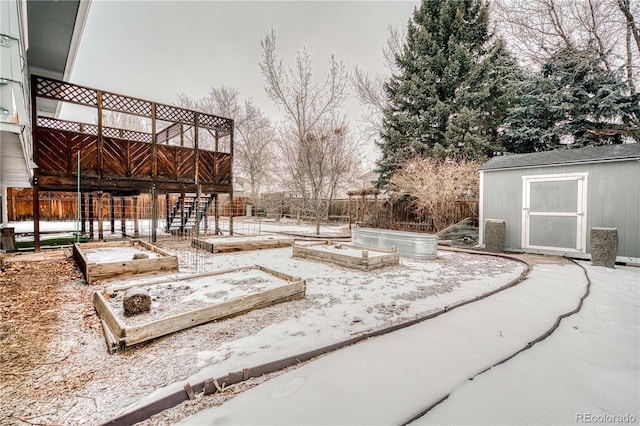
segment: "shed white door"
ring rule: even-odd
[[[586,197],[587,173],[573,173],[567,174],[523,176],[523,215],[522,244],[523,248],[543,250],[584,253],[586,248]]]

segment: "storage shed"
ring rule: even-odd
[[[504,250],[564,255],[577,258],[590,259],[590,229],[596,227],[617,228],[618,242],[617,262],[640,263],[640,143],[633,143],[494,157],[480,167],[480,200],[479,204],[480,244],[484,244],[485,219],[505,220],[506,224]]]

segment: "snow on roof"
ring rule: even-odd
[[[616,161],[640,159],[640,143],[631,143],[629,144],[623,144],[596,146],[574,149],[566,149],[534,153],[522,154],[517,154],[494,157],[481,166],[479,170],[495,170],[515,168],[527,168],[559,164],[589,163],[607,161]]]

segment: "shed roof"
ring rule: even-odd
[[[534,153],[498,156],[494,157],[481,166],[478,170],[495,170],[517,168],[527,168],[552,165],[586,163],[640,159],[640,143],[631,143],[629,144],[623,144],[596,146],[574,149],[566,149]]]

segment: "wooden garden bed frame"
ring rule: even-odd
[[[178,314],[165,318],[134,326],[127,326],[116,314],[101,292],[95,292],[93,298],[94,306],[101,320],[108,350],[112,353],[119,349],[123,350],[132,346],[169,334],[212,321],[230,317],[283,302],[304,298],[306,293],[306,282],[301,278],[288,275],[259,265],[231,269],[204,274],[199,274],[166,280],[158,280],[145,283],[132,284],[109,289],[109,292],[125,291],[131,288],[183,281],[222,275],[235,272],[256,269],[270,274],[287,282],[287,284],[258,293],[234,298],[228,301]]]
[[[213,242],[205,240],[197,239],[192,239],[192,246],[203,249],[211,253],[229,252],[254,250],[275,248],[288,247],[294,245],[294,237],[289,238],[266,238],[263,240],[237,241],[227,241],[223,238]]]
[[[335,242],[327,240],[322,242],[302,245],[293,244],[293,257],[337,264],[345,267],[362,270],[370,270],[399,264],[399,255],[393,246],[391,251],[379,249],[373,249],[361,246],[338,243],[343,247],[348,249],[361,251],[360,257],[314,249],[316,247],[336,244]],[[383,253],[383,255],[375,256],[370,256],[371,252],[376,253]]]
[[[98,280],[135,275],[147,275],[164,273],[174,271],[178,271],[178,261],[177,256],[174,256],[159,248],[142,240],[135,239],[133,240],[106,242],[75,243],[73,247],[73,255],[79,267],[83,273],[88,283],[91,284]],[[89,262],[83,250],[130,246],[140,246],[147,250],[157,253],[160,257],[145,259],[140,259],[124,261],[100,262]]]

